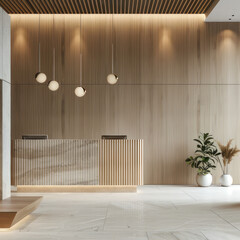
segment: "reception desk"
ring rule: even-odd
[[[25,140],[19,139],[12,141],[12,185],[89,185],[143,185],[143,140],[90,140],[80,139],[75,140],[67,139],[61,140],[57,139],[49,140]]]

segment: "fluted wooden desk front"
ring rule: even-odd
[[[89,140],[81,139],[73,140],[69,139],[61,140],[20,140],[12,140],[12,185],[143,185],[143,140]]]

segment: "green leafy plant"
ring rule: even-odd
[[[214,139],[212,135],[208,133],[201,133],[198,138],[199,139],[194,139],[195,142],[197,142],[197,149],[195,152],[195,156],[191,156],[184,161],[193,168],[197,168],[198,170],[198,174],[207,175],[205,174],[211,173],[211,169],[215,169],[216,167],[216,160],[218,163],[219,159],[218,156],[221,154],[215,145],[215,143]]]

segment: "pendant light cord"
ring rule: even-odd
[[[55,78],[55,48],[53,48],[53,80],[57,80]]]
[[[80,87],[82,87],[82,53],[80,53]]]
[[[80,87],[82,87],[82,59],[81,44],[81,40],[82,28],[82,24],[81,13],[80,16],[80,42],[79,40],[80,47],[79,45],[80,53],[80,69],[79,67],[80,71]]]
[[[55,41],[54,36],[54,30],[55,32],[54,23],[54,13],[53,16],[53,30],[52,34],[53,48],[53,80],[57,80],[55,79],[56,75],[55,60],[55,48],[54,39]]]
[[[114,64],[113,60],[114,56],[114,50],[113,37],[113,13],[112,15],[112,37],[111,35],[112,41],[112,75],[114,72]]]
[[[38,66],[39,70],[38,68],[39,71],[37,72],[41,72],[41,53],[40,38],[40,13],[39,16],[39,22],[38,37],[38,43],[39,47],[38,52],[39,50],[38,55]]]

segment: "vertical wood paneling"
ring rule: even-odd
[[[116,86],[107,86],[106,77],[111,68],[111,15],[82,15],[83,81],[88,92],[81,100],[74,95],[74,89],[79,81],[79,15],[55,15],[57,34],[58,74],[61,87],[57,93],[50,92],[45,85],[37,84],[34,78],[37,67],[37,36],[38,16],[13,15],[12,22],[12,139],[18,139],[24,134],[48,134],[51,139],[98,139],[104,134],[127,134],[129,139],[144,139],[144,184],[195,184],[195,171],[185,165],[184,159],[194,153],[195,147],[192,140],[201,132],[211,132],[217,140],[226,143],[228,139],[234,138],[239,147],[240,114],[238,110],[240,103],[240,44],[239,23],[204,23],[204,15],[114,15],[115,63],[115,69],[120,78]],[[41,19],[42,59],[42,68],[51,80],[52,72],[52,15],[43,15]],[[230,170],[236,184],[240,184],[240,161],[233,162]],[[213,174],[214,183],[218,183],[221,173],[218,168]],[[120,172],[120,178],[126,179],[123,172]],[[124,169],[125,161],[119,163]],[[121,152],[125,144],[120,143]],[[142,9],[147,1],[142,1]]]
[[[143,140],[101,140],[100,146],[99,169],[99,176],[100,174],[99,183],[101,185],[143,185],[143,170],[142,166],[143,162]]]

